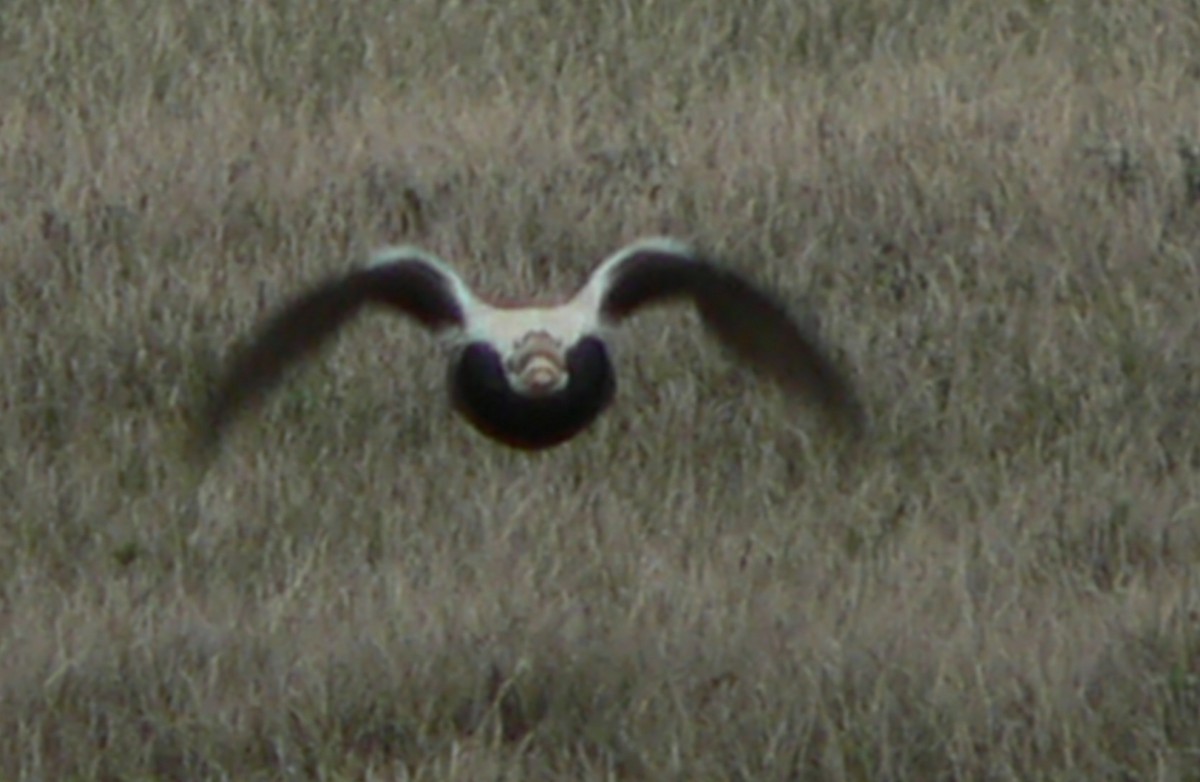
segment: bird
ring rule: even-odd
[[[645,308],[672,302],[691,303],[708,331],[746,366],[820,408],[841,430],[861,431],[864,409],[848,376],[775,294],[746,275],[673,237],[649,237],[629,243],[600,262],[570,297],[550,305],[499,304],[476,293],[444,259],[415,245],[383,247],[364,265],[326,277],[275,310],[230,359],[199,419],[201,438],[212,447],[241,414],[280,384],[292,366],[312,356],[353,318],[368,309],[384,309],[400,315],[442,339],[448,347],[448,385],[451,407],[482,435],[511,448],[534,452],[563,444],[589,427],[614,401],[617,386],[611,339],[614,330]]]

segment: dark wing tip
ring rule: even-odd
[[[865,431],[867,418],[865,408],[848,374],[812,330],[802,325],[776,296],[761,288],[739,273],[706,263],[705,277],[697,284],[696,300],[704,323],[717,338],[753,368],[776,381],[784,388],[817,404],[827,415],[827,420],[843,432],[854,434]]]
[[[807,393],[827,414],[825,420],[834,425],[839,433],[857,438],[865,434],[868,427],[868,417],[866,407],[847,374],[826,355],[822,355],[814,363],[818,368],[813,374],[812,379],[805,382]]]
[[[426,257],[390,259],[350,273],[332,277],[316,285],[274,313],[241,347],[237,348],[198,416],[193,450],[199,454],[211,454],[221,436],[238,414],[262,398],[280,382],[288,368],[315,353],[353,316],[366,304],[383,304],[395,308],[433,331],[465,324],[464,288],[459,280]]]
[[[210,452],[227,427],[237,415],[267,393],[281,380],[285,370],[319,348],[361,305],[365,291],[356,275],[334,277],[318,284],[271,315],[252,335],[236,348],[203,406],[197,421],[197,448]]]
[[[795,392],[819,405],[838,429],[852,435],[866,431],[867,413],[849,378],[815,337],[803,328],[776,296],[759,287],[744,275],[715,262],[674,240],[652,240],[634,244],[617,254],[602,267],[601,318],[617,323],[643,307],[672,300],[689,299],[697,306],[705,326],[733,353],[759,372],[770,377],[789,391]]]

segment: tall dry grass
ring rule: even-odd
[[[1197,487],[1200,194],[1200,11],[1194,2],[851,2],[449,3],[10,1],[0,5],[0,442],[0,778],[18,780],[207,779],[846,779],[1200,779],[1200,492]],[[190,411],[232,343],[290,294],[385,242],[416,241],[456,261],[474,284],[502,295],[569,290],[600,257],[639,235],[668,232],[693,240],[780,289],[853,364],[873,415],[869,446],[857,453],[823,437],[810,419],[711,349],[688,312],[649,313],[622,337],[619,405],[588,434],[541,457],[503,451],[465,428],[447,411],[432,342],[405,323],[366,317],[237,431],[212,469],[199,474],[179,454]]]

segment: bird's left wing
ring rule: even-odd
[[[600,323],[616,325],[644,307],[674,301],[694,303],[706,328],[740,359],[789,390],[817,402],[839,422],[857,430],[863,425],[863,410],[850,381],[814,337],[796,321],[778,299],[741,274],[706,259],[675,240],[661,238],[638,241],[612,255],[598,267],[580,294],[597,308]]]

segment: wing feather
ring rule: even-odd
[[[792,391],[819,404],[839,422],[856,430],[862,427],[865,413],[850,381],[817,339],[798,323],[778,299],[743,275],[695,254],[685,246],[671,240],[658,239],[639,242],[615,254],[598,268],[589,287],[596,301],[601,322],[615,325],[648,306],[680,301],[693,303],[710,333],[748,365]]]
[[[208,446],[215,443],[238,414],[277,386],[289,368],[315,353],[345,324],[368,305],[384,305],[413,319],[428,330],[435,331],[464,326],[470,301],[464,283],[444,265],[431,256],[414,250],[407,253],[394,251],[378,256],[372,265],[321,281],[274,313],[245,344],[236,350],[203,412],[201,438]]]

